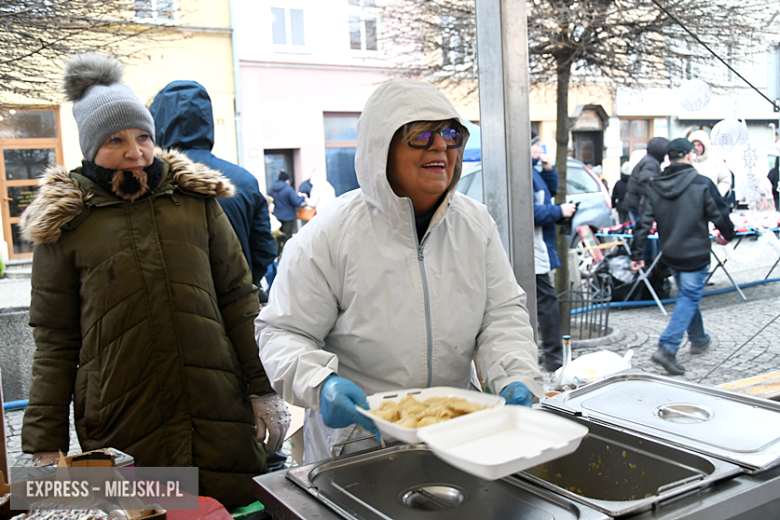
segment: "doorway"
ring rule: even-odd
[[[276,150],[264,150],[265,168],[266,192],[270,192],[271,186],[277,181],[280,170],[283,170],[289,174],[293,187],[295,187],[295,176],[293,158],[293,149],[278,149]]]

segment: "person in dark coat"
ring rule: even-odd
[[[219,200],[220,205],[230,221],[242,246],[242,250],[251,270],[253,283],[258,287],[269,266],[277,256],[274,238],[272,234],[266,197],[260,191],[257,179],[250,172],[239,166],[217,157],[211,151],[214,144],[214,122],[211,98],[205,88],[195,81],[172,81],[157,94],[150,108],[156,127],[156,144],[163,148],[174,148],[183,152],[194,161],[202,163],[220,172],[236,186],[237,192],[234,197]],[[260,294],[261,302],[268,299],[261,289]]]
[[[637,221],[640,214],[640,209],[647,183],[651,177],[658,176],[661,172],[661,164],[664,160],[669,143],[668,139],[661,137],[654,137],[648,142],[647,149],[647,154],[639,161],[632,171],[628,182],[626,194],[623,204],[624,208],[630,212],[633,219]]]
[[[304,194],[309,197],[311,197],[312,184],[310,179],[308,179],[301,183],[301,184],[298,191],[299,193]]]
[[[532,160],[534,215],[534,234],[536,293],[538,324],[542,339],[542,356],[541,365],[548,371],[553,372],[562,365],[562,331],[559,304],[555,290],[550,278],[550,272],[561,266],[556,243],[556,223],[562,219],[573,216],[576,211],[576,205],[572,203],[554,204],[553,198],[557,192],[559,183],[558,172],[551,158],[545,155],[538,135],[532,131],[531,150]]]
[[[279,173],[278,180],[271,186],[270,193],[274,200],[274,209],[273,213],[282,225],[281,229],[288,239],[295,233],[298,210],[305,204],[306,198],[297,194],[290,184],[291,181],[288,173],[283,170]]]
[[[767,177],[770,181],[772,188],[772,193],[774,201],[776,211],[780,211],[780,193],[778,192],[778,188],[780,177],[780,157],[776,157],[775,160],[774,166],[769,172]]]
[[[667,153],[669,142],[665,137],[654,137],[648,142],[647,153],[634,168],[628,182],[626,195],[622,206],[629,211],[631,218],[637,222],[640,220],[646,185],[651,178],[661,174],[661,165]],[[655,255],[654,241],[645,241],[644,259],[649,262]]]
[[[53,164],[42,175],[40,188],[19,221],[24,238],[34,244],[30,322],[36,344],[29,397],[22,428],[22,450],[33,455],[33,465],[47,465],[69,447],[68,419],[71,402],[80,446],[84,451],[112,447],[130,454],[138,467],[198,467],[199,494],[217,499],[229,510],[253,502],[252,477],[267,471],[262,439],[270,432],[269,444],[282,444],[290,417],[280,397],[271,388],[253,337],[253,320],[260,310],[257,294],[238,239],[216,198],[233,197],[235,186],[222,174],[175,151],[154,149],[155,129],[153,117],[129,87],[121,83],[122,67],[116,60],[93,52],[73,57],[66,65],[63,84],[76,121],[83,159],[81,166],[70,171]]]
[[[624,205],[624,200],[626,195],[628,183],[631,174],[621,172],[621,177],[619,181],[615,183],[612,192],[612,204],[618,213],[619,221],[622,224],[630,220],[629,214]],[[624,166],[628,165],[627,161]]]
[[[727,207],[714,183],[708,178],[699,174],[692,164],[694,156],[692,144],[686,138],[677,138],[670,143],[668,152],[671,163],[660,176],[651,178],[646,189],[643,211],[631,249],[631,266],[635,271],[645,266],[642,251],[653,221],[657,222],[658,234],[664,260],[673,274],[678,290],[678,298],[669,324],[659,338],[659,347],[650,359],[674,375],[683,375],[686,369],[677,362],[676,355],[687,332],[691,354],[697,355],[706,351],[711,343],[711,337],[705,332],[699,305],[702,297],[710,263],[711,242],[708,222],[712,222],[721,232],[717,239],[718,243],[724,245],[735,236],[733,225],[728,215]]]

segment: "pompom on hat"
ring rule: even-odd
[[[80,146],[85,159],[93,163],[97,151],[109,136],[121,130],[136,128],[147,132],[154,140],[155,132],[154,121],[149,111],[128,86],[122,83],[123,69],[120,63],[110,57],[95,53],[85,53],[74,56],[65,66],[62,85],[63,90],[68,100],[73,102],[73,114],[79,130]]]

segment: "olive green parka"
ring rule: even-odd
[[[235,187],[223,175],[176,152],[155,150],[164,165],[162,180],[152,195],[131,203],[104,190],[77,169],[70,172],[56,165],[45,172],[38,194],[21,219],[25,237],[34,244],[30,321],[36,343],[30,399],[23,421],[22,446],[25,452],[68,450],[69,404],[73,395],[76,427],[82,450],[113,447],[131,454],[139,466],[199,467],[200,494],[216,498],[229,509],[252,502],[251,478],[266,471],[265,453],[256,439],[255,421],[248,395],[273,392],[258,357],[252,323],[259,310],[258,295],[237,237],[215,198],[232,196]]]

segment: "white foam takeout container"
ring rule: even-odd
[[[490,408],[451,419],[438,423],[420,428],[411,428],[403,427],[380,418],[357,406],[357,411],[369,418],[374,422],[383,438],[391,438],[410,443],[422,442],[417,432],[442,424],[453,424],[457,427],[458,422],[470,416],[484,413],[492,409],[504,406],[505,402],[503,397],[480,392],[452,387],[433,387],[424,389],[418,388],[390,391],[374,394],[367,397],[370,410],[378,410],[384,401],[399,402],[409,394],[413,395],[420,402],[433,397],[456,397],[464,399],[470,402],[486,406]]]
[[[419,430],[418,436],[436,456],[463,471],[488,480],[498,479],[575,452],[588,431],[587,427],[570,420],[545,411],[518,406],[506,406],[459,417],[456,427],[451,427],[445,422],[434,424]]]

